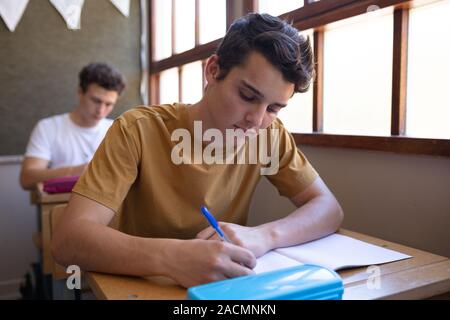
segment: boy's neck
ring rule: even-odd
[[[203,98],[201,101],[188,107],[188,118],[190,129],[192,129],[193,131],[194,125],[194,121],[201,121],[203,130],[204,131],[211,128],[212,126],[212,122],[208,107],[207,106]]]
[[[77,126],[85,128],[95,127],[98,123],[98,121],[89,121],[83,117],[82,113],[80,111],[80,106],[77,106],[69,115],[69,116],[72,122],[74,122]]]

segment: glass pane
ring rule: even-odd
[[[325,32],[324,57],[324,132],[328,133],[360,135],[390,135],[391,113],[392,71],[393,31],[393,14],[386,15],[374,12],[361,17],[351,19],[329,26]]]
[[[203,79],[202,75],[203,73],[202,62],[198,61],[183,66],[182,79],[182,102],[185,103],[193,104],[197,102],[202,98],[203,90]]]
[[[261,13],[267,13],[276,16],[278,16],[284,13],[303,7],[305,1],[301,0],[284,0],[280,1],[270,0],[259,0],[258,7],[258,11]]]
[[[313,93],[312,85],[308,92],[304,93],[296,93],[289,101],[288,105],[279,112],[278,117],[283,123],[286,128],[289,132],[304,133],[312,133],[313,109]]]
[[[450,0],[429,6],[410,10],[410,17],[407,97],[407,114],[406,135],[429,138],[439,138],[450,139],[450,82],[448,76],[450,72],[450,41],[448,41],[448,35],[450,28]]]
[[[160,103],[162,104],[179,102],[179,97],[178,72],[178,68],[174,68],[166,70],[160,73]]]
[[[289,101],[288,105],[279,112],[278,117],[283,123],[286,128],[291,132],[304,133],[312,133],[313,109],[313,85],[312,83],[307,93],[296,93]],[[301,33],[304,35],[309,36],[312,47],[313,45],[313,30],[308,30]]]
[[[171,36],[171,32],[172,26],[171,22],[172,18],[172,14],[171,1],[163,0],[155,0],[155,16],[156,22],[155,39],[154,60],[161,60],[170,57],[172,53]]]
[[[191,49],[195,46],[195,0],[175,0],[175,52],[178,53]]]
[[[199,39],[200,45],[220,38],[224,36],[226,31],[226,0],[199,0],[199,27],[200,31],[199,35]]]

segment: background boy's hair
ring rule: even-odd
[[[116,91],[120,95],[126,86],[125,79],[119,71],[113,67],[105,63],[91,63],[82,69],[79,74],[79,85],[84,93],[87,91],[89,85],[94,83],[107,90]]]
[[[309,39],[299,33],[299,31],[290,24],[278,18],[267,14],[250,13],[245,16],[238,19],[233,22],[215,53],[218,55],[218,64],[221,70],[218,79],[224,79],[230,70],[234,67],[243,64],[250,52],[255,51],[260,53],[278,69],[280,70],[284,78],[295,85],[295,92],[306,92],[315,75],[313,53]]]

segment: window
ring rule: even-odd
[[[445,156],[450,156],[450,92],[446,75],[450,74],[450,44],[447,33],[450,28],[450,0],[426,0],[420,1],[394,0],[390,1],[372,0],[369,7],[367,1],[321,1],[267,0],[235,2],[231,0],[151,0],[153,13],[152,38],[156,44],[152,49],[150,92],[152,103],[197,102],[203,94],[203,63],[214,51],[226,29],[227,10],[234,7],[233,12],[238,12],[242,4],[243,12],[256,11],[279,15],[290,12],[289,19],[296,28],[307,31],[316,40],[315,53],[318,75],[315,83],[307,93],[295,95],[278,115],[298,143],[323,146],[352,148]]]
[[[175,32],[175,53],[178,53],[186,51],[195,47],[195,0],[175,0],[174,2],[175,22],[174,20]]]
[[[172,11],[171,2],[166,0],[154,0],[155,12],[155,22],[156,28],[155,33],[155,43],[157,43],[154,49],[154,60],[161,60],[169,57],[172,53],[172,46],[171,42],[172,36]]]
[[[296,93],[290,100],[287,106],[279,111],[278,117],[283,123],[287,130],[291,132],[306,133],[312,133],[313,114],[312,116],[313,107],[312,106],[313,102],[312,89],[312,85],[307,93]]]
[[[450,27],[450,0],[445,2],[410,10],[409,31],[408,66],[407,99],[406,126],[406,134],[409,136],[450,139],[450,65],[449,61],[450,53],[450,42],[448,38]]]
[[[297,93],[289,100],[288,105],[279,112],[278,117],[283,123],[286,128],[291,132],[306,133],[311,133],[313,128],[313,85],[312,83],[309,89],[306,93]],[[302,32],[301,33],[305,36],[309,36],[310,42],[313,47],[313,30],[307,30]]]
[[[170,103],[179,102],[179,88],[178,81],[179,77],[178,72],[178,68],[172,68],[161,72],[160,77],[160,104],[166,104]]]
[[[258,11],[261,13],[267,13],[276,16],[292,11],[301,7],[305,4],[303,0],[284,0],[280,1],[268,0],[259,0],[258,5]]]
[[[202,98],[203,92],[203,69],[201,61],[197,61],[189,64],[184,65],[182,68],[182,82],[181,80],[182,93],[181,102],[191,104],[198,102]]]
[[[379,135],[386,136],[390,135],[391,117],[392,67],[393,33],[393,15],[375,15],[362,20],[354,18],[328,26],[324,36],[324,94],[323,129],[324,133],[360,135]]]
[[[199,40],[200,44],[202,44],[215,40],[224,36],[226,31],[226,15],[223,13],[226,12],[226,0],[199,0]]]
[[[154,21],[154,30],[152,30],[155,46],[152,50],[153,54],[151,69],[152,77],[150,83],[151,103],[171,103],[175,102],[192,103],[198,102],[203,94],[203,71],[202,60],[206,58],[211,54],[200,53],[198,59],[192,58],[192,51],[204,44],[218,39],[224,35],[226,30],[226,0],[152,0],[152,6]],[[173,56],[179,54],[187,55],[189,61],[173,63],[169,61]],[[163,60],[167,63],[159,69],[158,65]]]
[[[196,45],[203,44],[220,38],[224,36],[226,29],[226,0],[152,0],[152,7],[154,11],[155,27],[152,31],[154,35],[156,46],[155,44],[153,60],[158,61],[168,58],[174,54],[182,53],[196,47]],[[195,28],[198,23],[198,30]]]

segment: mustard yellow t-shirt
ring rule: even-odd
[[[147,107],[137,107],[125,113],[115,120],[95,154],[87,169],[72,191],[93,200],[120,214],[119,230],[132,235],[148,237],[188,239],[194,237],[199,231],[209,226],[200,211],[201,205],[206,205],[218,220],[245,225],[252,195],[260,178],[262,164],[174,164],[171,157],[172,149],[180,142],[171,140],[172,133],[175,129],[184,128],[193,133],[188,120],[187,105],[176,104]],[[281,195],[291,197],[301,192],[316,179],[317,173],[296,146],[293,138],[285,129],[280,121],[276,119],[267,130],[278,129],[280,146],[279,150],[279,168],[277,174],[265,176],[275,185]]]

